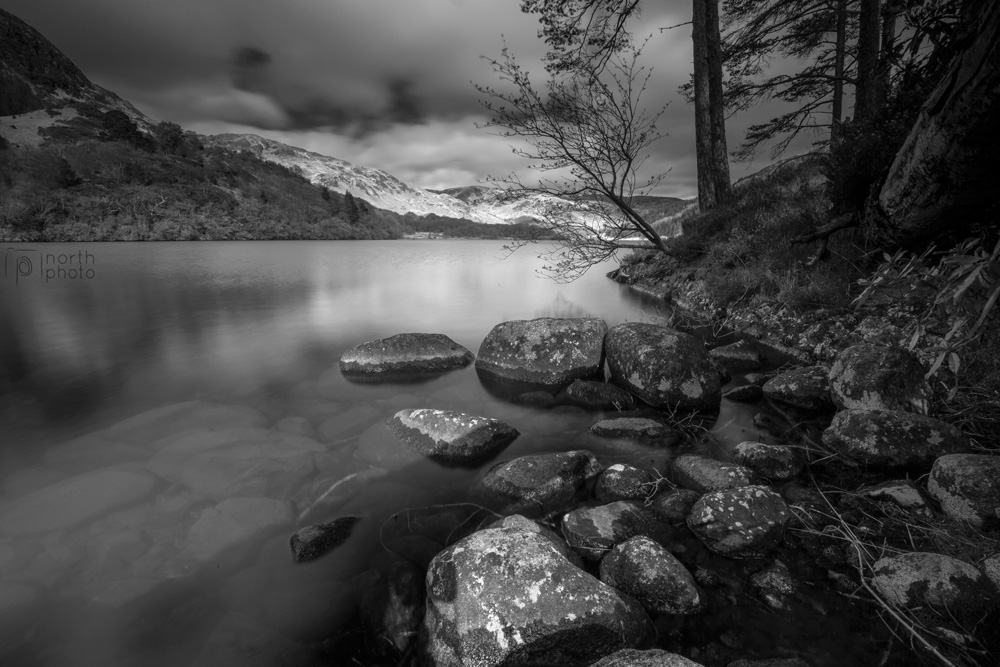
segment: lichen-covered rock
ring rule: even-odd
[[[936,457],[967,450],[969,445],[964,435],[953,426],[932,418],[911,413],[892,411],[842,410],[835,415],[830,425],[823,433],[822,440],[825,445],[849,460],[866,465],[883,466],[922,466],[930,464]]]
[[[633,407],[634,399],[627,391],[617,386],[608,383],[591,380],[576,380],[563,391],[559,397],[563,402],[596,410],[624,410]]]
[[[890,603],[908,609],[927,607],[960,620],[972,620],[996,605],[996,595],[987,577],[973,565],[946,555],[926,552],[911,552],[879,559],[873,566],[872,584]]]
[[[733,463],[725,463],[705,456],[688,454],[680,456],[674,461],[672,470],[675,481],[680,486],[700,493],[704,493],[754,484],[755,480],[754,474],[749,468]]]
[[[644,500],[654,495],[658,487],[657,481],[648,471],[626,464],[619,463],[608,467],[598,476],[593,494],[598,501],[606,503],[619,500]]]
[[[927,415],[931,390],[924,376],[926,371],[916,354],[902,348],[861,343],[844,349],[832,365],[829,376],[832,399],[839,409],[884,410],[908,411]]]
[[[425,409],[406,409],[398,412],[386,421],[387,428],[408,447],[433,460],[450,465],[475,465],[496,455],[519,435],[516,429],[499,420],[449,411]]]
[[[673,536],[673,530],[670,525],[662,521],[659,516],[638,502],[630,501],[618,501],[594,507],[579,508],[565,514],[561,524],[561,531],[568,544],[587,561],[598,561],[616,545],[638,535],[644,535],[660,542],[668,541]]]
[[[923,493],[917,485],[908,480],[890,480],[861,488],[856,492],[861,496],[877,502],[890,502],[905,510],[929,516],[931,513]]]
[[[351,535],[354,526],[361,518],[354,516],[341,517],[319,524],[305,526],[296,531],[289,539],[289,546],[294,562],[306,562],[319,558],[346,541]]]
[[[940,504],[944,513],[955,519],[985,530],[1000,528],[1000,456],[973,454],[951,454],[939,457],[933,464],[927,484],[928,491]]]
[[[555,664],[585,664],[625,648],[639,645],[651,630],[649,618],[637,603],[620,596],[615,590],[572,564],[540,533],[536,523],[515,515],[464,539],[434,557],[427,574],[427,600],[423,634],[425,663],[437,667]]]
[[[602,371],[604,364],[604,337],[608,327],[603,320],[595,318],[540,318],[532,320],[517,320],[500,323],[493,327],[481,344],[475,366],[480,377],[486,384],[502,390],[508,386],[516,389],[517,394],[523,393],[525,386],[536,386],[558,391],[576,380],[593,377]]]
[[[733,558],[754,558],[763,556],[782,540],[790,516],[790,512],[781,496],[762,486],[744,486],[736,488],[705,494],[696,502],[687,518],[687,525],[710,550],[721,555]]]
[[[658,408],[704,410],[717,410],[721,399],[721,384],[718,372],[701,343],[693,336],[656,324],[628,322],[616,326],[609,330],[606,339],[606,351],[612,380],[652,406]]]
[[[761,358],[755,346],[747,340],[741,340],[737,342],[717,347],[709,351],[711,358],[733,372],[738,372],[758,369],[761,365]]]
[[[618,417],[599,421],[590,427],[590,432],[598,437],[634,440],[642,443],[666,447],[677,443],[681,436],[675,431],[662,423],[652,419],[640,417]]]
[[[694,505],[702,494],[688,489],[676,488],[671,491],[656,496],[649,505],[650,509],[672,523],[684,522]]]
[[[795,369],[779,374],[766,382],[763,387],[764,394],[771,400],[803,410],[814,411],[825,411],[833,409],[834,405],[830,397],[829,377],[827,369],[821,366],[810,366]]]
[[[700,663],[696,663],[680,655],[657,649],[642,650],[634,649],[623,649],[596,662],[589,667],[703,667]]]
[[[483,504],[505,514],[519,513],[534,517],[544,517],[563,512],[573,507],[578,497],[585,493],[589,483],[604,469],[591,452],[583,450],[575,450],[567,452],[531,455],[496,464],[487,471],[478,482],[475,493]]]
[[[774,445],[753,441],[745,441],[736,445],[732,454],[734,462],[751,470],[759,477],[775,482],[783,482],[795,478],[803,468],[803,461],[792,448],[780,445]]]
[[[741,403],[753,403],[759,401],[765,396],[762,387],[756,384],[746,384],[734,387],[724,392],[722,396],[728,400]]]
[[[616,545],[600,562],[600,577],[602,581],[633,597],[650,613],[684,615],[697,614],[705,608],[707,600],[691,574],[667,549],[645,536],[637,536]]]
[[[340,359],[339,366],[344,377],[352,380],[383,381],[408,376],[435,375],[466,366],[475,359],[473,353],[444,334],[404,333],[385,338],[366,342],[347,350]]]

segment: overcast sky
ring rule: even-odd
[[[367,166],[383,169],[411,184],[431,189],[474,184],[488,176],[522,171],[526,164],[510,152],[509,141],[475,127],[486,119],[473,83],[492,84],[497,81],[481,55],[498,56],[505,42],[529,70],[540,73],[544,45],[537,36],[537,16],[521,14],[518,0],[0,0],[0,6],[30,23],[73,60],[92,81],[123,96],[153,119],[173,121],[200,133],[249,132]],[[653,33],[643,57],[653,68],[649,107],[670,102],[660,127],[670,135],[652,147],[647,172],[671,170],[655,194],[690,197],[695,195],[693,108],[678,95],[677,87],[689,78],[692,67],[690,25],[662,32],[658,29],[689,20],[690,0],[650,3],[634,31],[640,38]],[[729,120],[729,148],[737,146],[747,126],[774,115],[764,108]],[[764,153],[752,164],[732,164],[734,180],[769,163]],[[809,140],[798,142],[789,155],[808,149]]]

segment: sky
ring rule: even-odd
[[[198,133],[248,132],[387,172],[414,186],[433,189],[471,185],[493,176],[530,174],[527,162],[511,153],[511,141],[476,127],[488,119],[473,84],[494,85],[499,82],[483,56],[498,57],[505,43],[519,63],[542,80],[545,45],[539,37],[537,16],[520,13],[517,0],[0,0],[0,6],[29,23],[63,51],[94,82],[122,96],[154,120],[169,120]],[[694,110],[676,91],[689,78],[692,67],[690,25],[661,31],[689,20],[690,1],[649,2],[633,31],[640,38],[650,37],[642,61],[652,67],[648,103],[650,110],[669,104],[658,127],[669,135],[652,146],[642,176],[668,172],[653,194],[695,197]],[[737,147],[748,125],[771,118],[775,111],[761,108],[730,118],[726,129],[729,148]],[[766,151],[749,163],[731,163],[733,181],[770,164]],[[810,139],[794,143],[788,156],[808,150]]]

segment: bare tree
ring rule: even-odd
[[[613,256],[622,245],[621,240],[638,234],[662,252],[669,252],[660,235],[633,205],[633,198],[648,193],[665,175],[666,171],[640,182],[640,172],[648,158],[648,147],[666,135],[655,127],[666,106],[651,114],[641,105],[651,72],[638,64],[641,49],[628,46],[607,56],[599,72],[552,74],[541,91],[532,84],[530,77],[505,47],[499,59],[486,58],[503,85],[499,88],[475,85],[482,97],[480,101],[492,118],[481,127],[492,128],[497,135],[519,140],[512,148],[515,154],[531,161],[529,168],[543,173],[537,182],[527,183],[515,175],[488,179],[504,188],[509,196],[546,195],[568,200],[566,206],[553,201],[541,225],[562,239],[547,257],[550,263],[544,268],[557,280],[571,280],[583,274],[589,267]]]

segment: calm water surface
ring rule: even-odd
[[[464,500],[476,470],[458,470],[393,458],[381,422],[400,408],[417,407],[448,409],[504,419],[523,433],[500,457],[589,447],[605,460],[663,464],[656,456],[617,449],[585,434],[600,415],[572,409],[545,410],[505,403],[484,391],[472,367],[417,385],[361,385],[345,382],[336,366],[342,352],[360,342],[404,332],[442,332],[475,352],[494,324],[514,318],[597,316],[609,324],[662,318],[657,305],[604,278],[611,266],[597,266],[581,280],[562,286],[537,275],[541,262],[528,247],[508,258],[500,243],[478,241],[178,243],[9,246],[4,260],[30,259],[0,280],[0,665],[263,665],[304,655],[348,614],[358,593],[357,575],[385,561],[387,541],[406,536],[410,528],[391,516],[401,510]],[[189,400],[228,405],[242,428],[265,426],[240,436],[255,443],[197,460],[185,457],[216,435],[183,442],[184,417],[153,419],[132,429],[104,430],[140,413]],[[293,565],[286,545],[293,526],[344,514],[364,515],[356,535],[330,556],[310,565]],[[746,413],[727,403],[716,428],[724,443],[746,439]],[[288,417],[323,444],[318,453],[272,427]],[[233,499],[257,498],[262,504],[227,514]],[[73,268],[72,254],[84,278],[46,271]],[[107,509],[88,513],[88,502]]]

